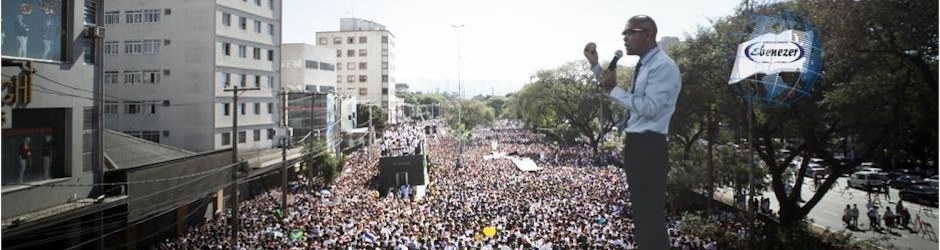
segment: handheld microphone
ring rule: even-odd
[[[621,50],[617,50],[613,58],[608,66],[608,69],[612,71],[616,68],[616,65],[619,59],[623,56],[623,52]]]

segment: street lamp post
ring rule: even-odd
[[[457,30],[457,45],[458,79],[458,95],[457,99],[458,103],[458,125],[462,124],[462,99],[461,66],[460,37],[461,29],[465,26],[462,24],[458,25],[453,25],[451,26]],[[456,167],[458,168],[462,167],[461,164],[461,157],[463,154],[463,136],[462,132],[458,138],[458,155],[456,161]]]

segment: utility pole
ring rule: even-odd
[[[310,129],[310,133],[307,138],[308,138],[308,146],[309,148],[308,153],[310,156],[310,161],[308,162],[314,163],[314,146],[315,146],[313,137],[314,133],[314,121],[315,113],[314,115],[315,105],[315,95],[313,91],[309,92],[310,99],[310,107],[306,110],[309,110],[308,117],[308,125]],[[311,163],[307,171],[309,172],[311,177],[313,176],[313,167]]]
[[[256,90],[261,90],[257,87],[253,88],[241,88],[237,85],[234,85],[233,89],[225,89],[224,92],[233,92],[233,116],[232,125],[233,123],[232,132],[232,161],[233,165],[232,174],[232,217],[231,222],[232,226],[231,237],[231,245],[233,250],[237,249],[238,241],[238,228],[239,208],[238,185],[238,168],[239,164],[238,153],[238,120],[239,112],[238,97],[243,91]]]
[[[708,183],[706,187],[708,193],[707,197],[708,197],[707,209],[710,213],[713,207],[714,191],[714,163],[713,158],[714,132],[714,124],[711,106],[710,105],[706,115],[706,130],[708,143],[707,148],[707,177]]]
[[[281,209],[282,214],[287,214],[287,203],[288,181],[288,170],[286,162],[287,158],[286,156],[288,144],[288,136],[282,136],[280,141],[282,149],[282,167],[281,171],[282,175],[282,186]],[[281,118],[281,125],[282,131],[287,131],[288,126],[287,121],[287,103],[286,94],[282,86],[279,96],[281,104],[282,113]]]
[[[457,29],[458,42],[457,40],[458,77],[458,95],[457,99],[458,111],[458,126],[462,125],[462,96],[461,69],[460,36],[460,32],[464,25],[463,24],[459,25],[453,25],[451,26]],[[456,167],[461,169],[461,157],[463,153],[463,149],[464,131],[462,131],[458,137],[458,155],[456,161]],[[465,131],[468,128],[464,128]]]

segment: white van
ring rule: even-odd
[[[859,171],[852,174],[848,181],[848,185],[851,187],[857,187],[863,189],[870,187],[879,187],[883,185],[884,181],[883,177],[878,173],[870,171]]]

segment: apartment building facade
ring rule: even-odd
[[[342,18],[339,31],[316,32],[317,46],[325,46],[335,49],[337,94],[347,96],[356,96],[360,103],[371,105],[381,106],[388,118],[388,123],[397,123],[401,100],[395,96],[394,89],[395,75],[395,36],[384,26],[372,21],[355,18]]]
[[[104,41],[105,65],[104,79],[107,99],[104,110],[107,128],[156,142],[196,152],[201,152],[232,147],[237,142],[241,150],[270,148],[277,145],[275,134],[279,119],[277,93],[280,87],[281,0],[231,0],[197,1],[179,0],[149,1],[117,0],[107,2],[104,14],[104,24],[110,35]],[[237,88],[258,90],[239,91],[238,104],[234,103],[232,90]],[[233,139],[232,122],[234,116],[238,116],[238,130]]]

